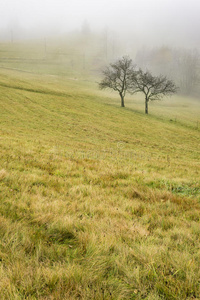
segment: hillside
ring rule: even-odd
[[[188,108],[185,113],[191,122],[176,122],[165,114],[144,115],[136,101],[124,109],[118,107],[117,102],[111,101],[115,96],[98,91],[96,82],[63,76],[42,75],[0,68],[0,213],[0,233],[1,237],[0,256],[1,265],[0,274],[0,292],[4,299],[175,299],[200,299],[200,263],[199,259],[200,237],[200,170],[199,166],[200,150],[199,146],[200,128],[192,123],[191,113]],[[200,110],[197,102],[194,109],[198,118]]]

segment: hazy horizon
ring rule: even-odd
[[[5,37],[9,38],[10,32],[21,37],[26,36],[32,37],[50,35],[62,34],[74,30],[80,30],[85,19],[88,23],[92,31],[102,30],[106,28],[117,33],[120,36],[126,36],[137,43],[145,45],[167,45],[191,47],[198,47],[200,44],[200,21],[199,17],[200,7],[200,2],[196,0],[192,0],[183,2],[180,0],[142,0],[138,1],[128,0],[106,0],[81,0],[66,0],[33,0],[28,1],[22,0],[1,0],[0,5],[1,18],[0,19],[0,25],[1,37]]]

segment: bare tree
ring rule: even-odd
[[[104,77],[102,81],[100,82],[99,87],[101,89],[106,89],[108,88],[118,92],[120,96],[121,100],[121,107],[125,107],[124,99],[127,92],[131,84],[131,80],[134,76],[133,74],[135,73],[134,68],[132,61],[133,60],[128,57],[125,56],[118,60],[116,62],[109,65],[103,72]]]
[[[135,72],[133,73],[132,80],[132,93],[140,92],[144,93],[145,97],[145,113],[148,114],[148,104],[150,100],[159,100],[163,98],[163,96],[166,96],[171,95],[177,91],[177,87],[176,86],[172,80],[168,80],[165,76],[159,75],[161,76],[153,76],[149,71],[143,72],[140,68],[138,72],[137,71],[137,76],[135,76]]]

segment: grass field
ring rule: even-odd
[[[144,115],[144,101],[138,96],[133,98],[127,97],[127,109],[120,108],[117,95],[99,91],[95,77],[81,73],[80,77],[71,76],[71,72],[59,76],[59,71],[35,63],[32,70],[22,64],[6,64],[4,59],[0,69],[0,232],[1,239],[0,250],[0,291],[1,299],[77,299],[200,299],[200,166],[199,162],[200,154],[199,142],[200,132],[198,125],[200,106],[198,101],[177,96],[162,102],[151,103],[149,107],[150,115]]]

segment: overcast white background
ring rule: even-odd
[[[0,0],[0,29],[15,27],[20,27],[30,31],[37,28],[45,28],[51,30],[58,30],[61,32],[66,32],[75,29],[79,29],[84,20],[88,21],[92,30],[101,29],[107,27],[111,30],[115,30],[123,33],[128,32],[132,33],[139,37],[144,41],[146,39],[153,42],[158,40],[162,43],[187,43],[193,46],[200,46],[200,0],[137,0],[80,0]]]

